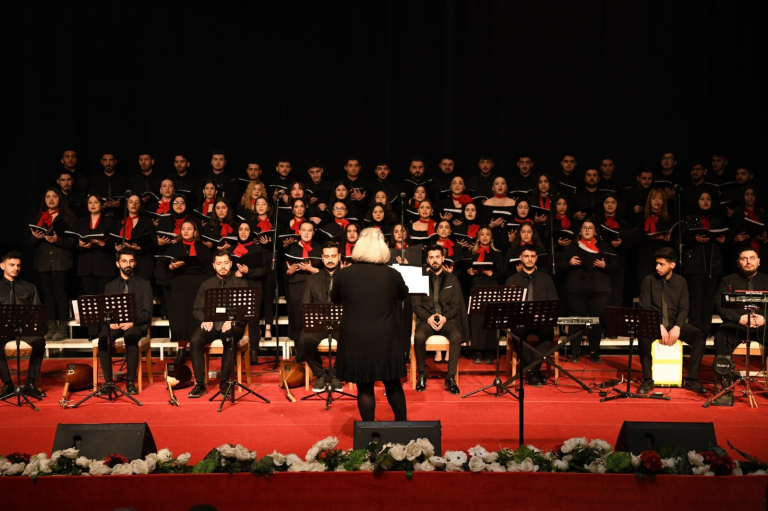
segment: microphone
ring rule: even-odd
[[[132,191],[129,189],[125,191],[125,196],[126,198],[131,196],[132,195]]]
[[[406,197],[406,193],[405,192],[401,192],[400,194],[400,198],[403,199],[407,198]]]
[[[282,196],[286,193],[284,189],[278,189],[277,193],[277,197],[281,197]]]

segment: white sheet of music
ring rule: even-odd
[[[429,275],[422,275],[422,268],[414,266],[407,266],[396,264],[390,266],[401,274],[409,290],[409,295],[429,295]]]

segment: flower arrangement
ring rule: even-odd
[[[80,455],[75,448],[56,451],[48,458],[46,453],[32,455],[16,452],[0,457],[0,476],[92,475],[124,475],[190,473],[200,474],[217,473],[248,473],[267,476],[281,472],[366,471],[375,474],[385,471],[403,471],[409,479],[415,471],[471,472],[565,472],[634,474],[640,478],[662,474],[725,476],[730,475],[766,475],[768,464],[737,449],[729,443],[729,447],[746,459],[742,462],[734,461],[723,448],[715,447],[706,451],[688,451],[675,447],[665,447],[657,451],[644,451],[637,456],[631,453],[614,451],[612,445],[600,439],[588,441],[586,437],[571,438],[549,451],[543,451],[531,445],[489,451],[478,444],[466,451],[446,450],[441,457],[427,439],[418,439],[405,444],[386,444],[380,447],[374,442],[363,449],[348,450],[338,449],[337,437],[328,437],[312,445],[303,459],[295,454],[282,454],[276,451],[259,459],[256,452],[241,445],[224,444],[211,450],[204,458],[193,466],[189,465],[190,453],[175,457],[167,448],[132,461],[119,454],[112,454],[101,460],[92,460]]]

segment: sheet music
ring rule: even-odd
[[[429,275],[422,275],[422,268],[414,266],[407,266],[396,264],[390,266],[401,274],[409,290],[409,295],[429,295]]]

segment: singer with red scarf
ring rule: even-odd
[[[283,234],[291,234],[300,236],[300,226],[304,221],[308,221],[306,217],[306,204],[303,198],[296,198],[291,201],[291,207],[292,217],[283,226],[282,230]],[[283,241],[283,247],[287,248],[292,244],[298,241],[294,238],[285,238]]]
[[[313,241],[315,230],[313,222],[306,220],[299,225],[300,241],[291,245],[286,253],[287,296],[289,308],[289,337],[295,341],[299,341],[299,336],[303,325],[301,311],[301,306],[307,275],[318,273],[322,262],[322,256],[320,245]]]
[[[153,256],[156,246],[156,231],[153,221],[141,215],[141,198],[136,193],[126,198],[127,204],[128,217],[124,219],[115,227],[120,229],[115,233],[120,237],[125,239],[125,246],[133,250],[136,261],[135,274],[151,283],[154,272],[154,261]],[[115,244],[116,253],[122,249],[122,239]],[[132,240],[141,237],[137,244]]]
[[[165,178],[161,181],[159,190],[160,198],[158,201],[154,201],[148,209],[158,215],[166,215],[171,214],[173,198],[175,194],[175,186],[173,181],[169,178]],[[161,219],[167,217],[159,217],[161,218],[156,218],[154,222],[156,227],[158,226]]]
[[[470,203],[474,200],[470,195],[466,193],[466,188],[464,179],[460,176],[454,176],[451,180],[449,190],[449,195],[438,203],[438,212],[440,218],[454,222],[454,225],[460,225],[461,221],[461,217],[460,212],[466,204]]]
[[[234,229],[234,214],[230,202],[225,198],[221,198],[216,200],[213,211],[210,216],[201,233],[203,237],[203,243],[213,252],[220,250],[228,250],[234,241],[222,238],[228,237],[231,238],[236,236]],[[221,241],[215,243],[205,238],[214,240],[221,239]]]
[[[45,336],[46,340],[62,340],[68,338],[67,325],[69,314],[69,303],[67,293],[67,283],[68,275],[74,265],[72,251],[77,245],[76,238],[62,235],[65,230],[69,230],[75,220],[69,209],[61,200],[61,192],[54,188],[47,188],[39,209],[39,214],[33,222],[39,229],[30,228],[31,234],[30,243],[35,247],[34,266],[40,277],[42,293],[45,300],[44,304],[48,306],[48,332]]]
[[[195,298],[202,282],[213,275],[212,257],[210,250],[200,242],[199,226],[191,218],[183,221],[180,227],[180,235],[166,250],[165,255],[173,257],[176,261],[164,264],[171,276],[170,281],[170,298],[168,302],[168,314],[172,341],[180,343],[175,363],[182,364],[186,361],[186,347],[191,336],[199,325],[192,315]],[[195,257],[194,264],[187,264],[180,259],[190,257]]]
[[[600,318],[600,323],[587,328],[587,336],[589,343],[590,358],[593,363],[603,363],[600,354],[600,342],[602,335],[602,325],[604,321],[604,308],[610,304],[612,288],[609,275],[616,267],[615,257],[596,258],[591,268],[581,262],[587,252],[612,254],[612,247],[598,238],[599,233],[593,220],[583,221],[577,242],[566,247],[557,264],[557,272],[565,274],[563,289],[568,316],[588,316]],[[572,351],[571,363],[579,363],[581,353],[581,335],[577,335],[571,343]],[[571,330],[568,335],[573,335],[575,331]]]
[[[333,221],[325,224],[321,229],[325,235],[334,241],[341,241],[344,237],[346,228],[351,222],[347,219],[348,207],[346,201],[340,200],[332,201],[330,209],[333,217]]]
[[[411,227],[411,233],[414,238],[431,236],[431,235],[435,234],[436,222],[432,218],[434,211],[432,203],[430,199],[424,197],[419,203],[417,211],[419,218],[412,222]]]
[[[254,218],[250,221],[251,229],[254,234],[254,243],[263,253],[266,262],[265,271],[260,279],[262,287],[262,312],[260,316],[265,319],[264,338],[271,339],[271,326],[274,320],[275,305],[274,300],[277,286],[275,271],[272,267],[272,253],[275,231],[272,222],[273,210],[266,197],[262,196],[256,199],[254,206]],[[276,253],[277,258],[281,257],[282,253]],[[276,267],[280,264],[276,260]]]
[[[246,280],[250,286],[259,288],[261,296],[262,282],[262,278],[264,277],[268,263],[271,259],[266,251],[262,250],[260,246],[255,240],[255,233],[252,232],[249,222],[243,220],[238,223],[237,228],[237,234],[238,240],[231,251],[235,272],[235,276]],[[246,261],[244,262],[240,259],[250,254],[255,254],[260,264],[250,264]],[[254,333],[259,331],[259,322],[251,320],[249,323],[249,331]],[[254,362],[257,358],[257,352],[255,348],[252,351]]]
[[[669,232],[674,226],[677,220],[672,218],[672,213],[668,212],[666,193],[660,188],[653,188],[648,193],[643,216],[638,227],[637,260],[637,282],[641,283],[648,274],[655,274],[656,259],[655,255],[656,251],[663,247],[673,247],[671,239],[676,238],[677,230]]]
[[[188,219],[192,220],[187,213],[187,201],[184,195],[180,193],[174,193],[171,198],[169,216],[165,216],[158,219],[156,223],[157,228],[156,233],[156,251],[160,254],[165,254],[167,250],[180,235],[181,224]],[[171,298],[171,291],[170,287],[172,274],[170,273],[166,264],[156,263],[154,270],[154,283],[162,288],[161,312],[164,317],[168,317],[168,309]]]
[[[754,187],[749,186],[743,191],[741,205],[735,209],[730,219],[730,232],[729,236],[734,240],[737,249],[747,246],[751,247],[759,256],[761,252],[761,248],[768,242],[768,236],[764,230],[759,236],[750,236],[747,228],[748,220],[752,222],[765,223],[764,211],[760,205],[758,198],[758,192]]]
[[[553,221],[553,226],[554,230],[553,237],[555,241],[554,251],[556,255],[561,254],[565,247],[572,243],[579,226],[578,222],[573,219],[569,213],[569,201],[568,197],[564,195],[559,195],[555,201],[555,215]],[[556,282],[559,282],[559,278],[556,274]]]
[[[218,188],[215,182],[210,180],[203,183],[202,192],[202,200],[199,207],[194,210],[200,217],[202,221],[202,225],[205,225],[212,215],[218,192]]]
[[[344,236],[340,244],[340,252],[342,259],[342,266],[352,264],[352,252],[356,243],[357,243],[361,231],[361,227],[356,221],[348,224],[344,230]]]
[[[504,274],[503,253],[496,248],[493,238],[493,232],[488,225],[479,228],[476,242],[472,252],[473,265],[465,272],[471,277],[471,287],[498,285]],[[482,330],[483,316],[479,314],[472,314],[470,318],[471,336],[471,345],[475,352],[473,360],[474,364],[493,364],[498,338],[496,330]]]
[[[595,216],[595,220],[601,233],[601,239],[611,245],[611,252],[616,253],[616,269],[611,273],[612,291],[611,303],[622,307],[624,303],[624,285],[626,269],[626,259],[627,251],[632,248],[635,242],[636,232],[624,219],[621,213],[620,202],[616,192],[608,192],[602,197],[601,212]]]
[[[77,240],[79,247],[77,274],[82,283],[84,294],[89,295],[103,294],[106,284],[114,278],[116,270],[114,262],[114,247],[112,243],[107,243],[107,238],[114,229],[114,220],[102,214],[102,200],[100,195],[90,195],[87,202],[88,216],[77,219],[73,225],[72,231],[84,236],[89,235],[102,234],[103,236]],[[98,331],[94,329],[94,337]]]

